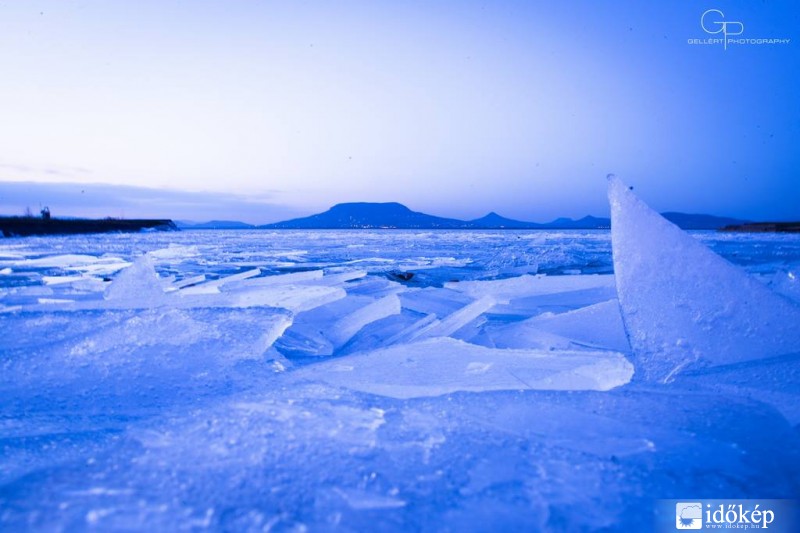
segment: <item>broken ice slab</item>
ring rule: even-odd
[[[328,287],[303,286],[299,289],[334,291],[341,295],[337,300],[331,301],[305,312],[298,314],[292,326],[275,346],[286,356],[330,356],[366,325],[389,316],[400,313],[401,309],[397,296],[393,295],[377,300],[368,297],[347,295],[342,288]]]
[[[175,281],[166,290],[176,290],[181,289],[204,282],[206,280],[206,276],[203,274],[198,275],[190,277]]]
[[[87,277],[81,275],[77,276],[64,275],[62,276],[42,276],[42,282],[46,285],[56,285],[70,283],[87,279]]]
[[[303,271],[259,277],[251,277],[244,279],[228,281],[224,285],[224,290],[233,290],[276,285],[283,285],[304,282],[315,282],[323,278],[323,270],[310,270],[308,271]]]
[[[54,287],[64,293],[73,293],[77,292],[90,293],[99,293],[103,292],[106,286],[106,282],[93,276],[82,275],[80,276],[43,276],[42,281],[47,286]]]
[[[224,293],[212,299],[221,305],[235,307],[245,307],[266,306],[284,308],[297,313],[308,311],[341,299],[346,296],[346,292],[341,288],[310,285],[277,285],[261,287],[257,289],[243,290]],[[187,299],[186,302],[192,302],[196,305],[202,305],[202,296],[191,300]]]
[[[360,391],[397,398],[410,398],[442,395],[458,391],[521,390],[527,389],[546,390],[607,390],[628,383],[633,373],[633,367],[622,354],[613,352],[576,352],[572,351],[550,352],[531,350],[508,350],[492,349],[449,338],[436,338],[410,344],[405,344],[347,356],[301,368],[293,373],[295,378],[315,380]]]
[[[147,387],[164,380],[179,380],[216,379],[216,377],[201,378],[244,359],[259,359],[291,323],[291,315],[283,310],[267,308],[241,309],[128,309],[34,312],[22,311],[4,317],[0,324],[0,365],[4,370],[0,378],[0,389],[7,391],[34,387],[38,390],[53,388],[71,388],[70,383],[81,383],[79,393],[87,387],[114,390],[118,388]]]
[[[399,295],[404,309],[408,309],[417,312],[425,314],[434,314],[438,316],[446,316],[452,313],[474,301],[475,299],[461,292],[451,289],[427,287],[420,289],[411,289]]]
[[[611,213],[613,260],[620,305],[637,366],[637,378],[652,381],[668,381],[684,369],[723,365],[796,352],[800,346],[800,306],[780,295],[721,257],[646,205],[617,178],[610,177],[608,191]]]
[[[545,313],[523,321],[504,325],[493,329],[489,334],[497,348],[510,348],[543,347],[565,349],[581,346],[623,352],[628,352],[630,348],[619,308],[618,300],[609,301],[558,314]]]
[[[51,267],[66,268],[93,264],[105,260],[96,256],[81,254],[64,254],[60,255],[52,255],[34,259],[24,258],[0,261],[0,265],[6,266],[16,266],[22,268],[53,268]],[[114,260],[121,261],[119,258]]]
[[[499,280],[452,282],[444,284],[446,288],[465,293],[474,298],[479,298],[485,296],[491,296],[501,303],[521,298],[589,289],[614,287],[614,275],[574,275],[564,276],[526,275],[517,277]]]
[[[393,335],[385,339],[382,343],[385,346],[390,346],[399,343],[406,343],[420,336],[421,332],[438,321],[436,314],[428,314],[414,321]]]
[[[561,313],[600,303],[617,298],[616,288],[613,284],[608,286],[555,293],[515,298],[506,303],[498,303],[492,310],[493,314],[527,317],[538,315],[545,312]]]
[[[328,336],[335,347],[339,347],[343,345],[355,335],[360,330],[366,325],[381,319],[401,312],[401,306],[400,301],[396,295],[390,295],[370,303],[335,321],[328,329]]]
[[[188,258],[192,258],[201,254],[197,245],[181,245],[172,243],[166,248],[159,249],[148,252],[148,255],[154,260],[159,262],[176,263]]]
[[[65,270],[72,270],[84,273],[85,274],[95,276],[110,276],[123,269],[129,267],[132,263],[116,260],[110,260],[107,262],[99,262],[95,264],[84,265],[80,265],[69,268]]]
[[[53,305],[72,304],[75,300],[70,299],[56,298],[38,298],[37,301],[39,304],[46,305]]]
[[[478,317],[492,308],[495,304],[495,299],[489,296],[485,296],[473,302],[452,313],[443,319],[434,321],[430,324],[421,328],[417,333],[412,334],[411,339],[423,339],[435,337],[443,337],[451,335],[474,320]]]
[[[185,295],[198,294],[214,294],[219,292],[219,288],[226,284],[239,281],[258,276],[263,272],[257,268],[221,277],[217,279],[204,282],[187,287],[181,290],[181,293]]]
[[[275,349],[283,356],[292,358],[297,357],[320,357],[333,355],[335,350],[331,341],[323,335],[322,331],[315,328],[299,326],[301,327],[290,328],[275,342]]]
[[[344,286],[349,294],[369,296],[375,298],[379,298],[402,293],[408,290],[402,284],[379,277],[370,276],[368,277],[353,281]]]
[[[7,261],[0,261],[0,266],[8,265],[7,269],[14,266],[17,270],[34,269],[59,269],[65,271],[81,272],[85,274],[100,276],[110,275],[129,266],[130,263],[114,256],[103,256],[99,257],[91,255],[75,254],[65,254],[47,256],[34,259],[23,259]]]
[[[330,286],[340,285],[355,280],[363,278],[367,276],[367,272],[358,270],[359,271],[351,271],[329,274],[324,275],[321,279],[312,281],[314,284]]]

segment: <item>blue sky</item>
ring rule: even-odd
[[[262,223],[319,211],[341,201],[400,201],[416,210],[471,219],[493,210],[513,218],[541,221],[561,216],[606,215],[605,175],[613,171],[657,209],[768,219],[800,219],[800,23],[800,11],[789,1],[623,2],[619,1],[455,2],[80,1],[0,1],[0,212],[20,214],[26,205],[48,204],[56,215],[162,216],[183,219],[230,218]],[[707,25],[719,29],[721,21],[742,22],[745,38],[789,38],[788,45],[691,45],[689,39],[711,39],[700,25],[702,12],[714,8]],[[88,188],[94,200],[82,201]]]

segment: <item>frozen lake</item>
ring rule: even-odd
[[[703,368],[657,383],[632,379],[638,361],[628,340],[633,317],[619,307],[609,231],[196,231],[8,239],[0,240],[0,530],[331,530],[584,530],[652,527],[658,498],[797,498],[800,494],[798,353],[777,359]],[[799,301],[800,236],[695,232],[692,236],[752,276],[790,306]],[[656,288],[647,298],[660,298],[670,314],[670,292]]]

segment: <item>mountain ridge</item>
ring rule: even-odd
[[[463,220],[435,216],[411,210],[406,206],[397,202],[350,202],[336,204],[326,211],[312,215],[269,224],[259,225],[258,229],[453,229],[609,229],[611,220],[606,217],[596,217],[588,215],[578,220],[562,217],[547,223],[539,223],[515,220],[503,216],[493,211],[482,217],[472,220]],[[740,219],[710,215],[669,212],[663,214],[666,218],[684,229],[717,229],[734,224],[748,222]]]

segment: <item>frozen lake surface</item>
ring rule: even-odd
[[[720,316],[692,318],[685,335],[664,329],[681,321],[680,278],[700,285],[684,292],[696,294],[715,271],[695,272],[679,263],[637,263],[641,247],[659,247],[658,236],[615,260],[637,279],[615,280],[609,231],[359,231],[197,231],[11,239],[0,240],[0,530],[345,530],[543,530],[650,529],[658,498],[797,498],[800,494],[800,408],[799,347],[789,328],[799,298],[800,236],[696,233],[691,238],[704,243],[759,283],[753,290],[788,307],[766,325],[779,337],[774,343],[758,330],[744,340],[775,349],[755,357],[726,346],[714,353],[717,327],[746,332],[739,309],[761,313],[759,303],[724,294],[701,297]],[[647,305],[660,307],[668,318],[659,332],[649,331]],[[680,255],[686,243],[677,234],[669,249]],[[705,268],[690,244],[687,264]]]

